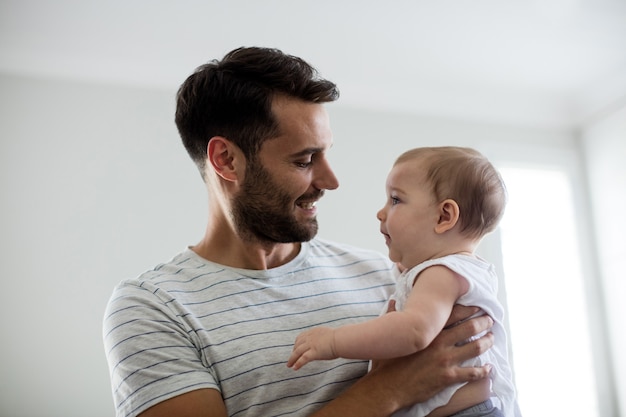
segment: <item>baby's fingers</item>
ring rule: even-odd
[[[299,356],[300,355],[296,355],[294,351],[289,358],[287,363],[287,367],[293,367],[293,366],[296,362]]]
[[[294,367],[294,369],[297,369],[303,365],[300,365],[298,368],[294,366],[297,362],[308,349],[307,346],[300,341],[300,337],[298,337],[296,341],[292,352],[288,360],[287,365],[289,367]]]
[[[303,358],[302,355],[294,351],[290,357],[287,363],[287,367],[294,368],[292,369],[297,370],[303,366],[306,362]]]
[[[300,355],[293,363],[290,367],[288,362],[289,367],[293,368],[293,370],[298,370],[311,361],[306,355]]]

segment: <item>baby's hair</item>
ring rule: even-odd
[[[438,203],[450,198],[458,204],[460,211],[459,221],[462,233],[471,238],[481,238],[496,228],[503,215],[507,197],[504,183],[500,175],[488,159],[479,152],[471,148],[448,146],[443,147],[425,147],[412,149],[399,156],[394,165],[415,160],[419,165],[425,175],[422,179],[429,183],[434,196]]]

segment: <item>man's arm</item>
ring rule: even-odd
[[[455,383],[478,380],[487,377],[490,370],[489,366],[464,368],[460,364],[487,351],[493,345],[493,335],[489,333],[481,338],[461,346],[456,344],[489,329],[494,322],[487,316],[480,316],[442,331],[426,349],[407,357],[380,362],[367,374],[337,398],[310,417],[385,417],[402,408],[418,402],[424,402],[446,387]],[[227,412],[219,391],[211,389],[204,389],[187,393],[159,403],[140,415],[140,417],[167,417],[175,415],[179,417],[227,417]],[[449,322],[456,322],[470,315],[467,310],[455,310]]]
[[[143,412],[137,417],[220,417],[228,417],[225,405],[219,391],[212,389],[199,389],[172,398],[159,403]]]

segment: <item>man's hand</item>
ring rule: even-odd
[[[334,346],[334,330],[327,327],[317,327],[304,332],[297,336],[292,353],[288,361],[287,366],[297,370],[306,364],[314,360],[325,360],[337,358]]]
[[[457,325],[473,316],[479,316],[482,310],[478,307],[469,306],[455,305],[445,326],[446,329]]]

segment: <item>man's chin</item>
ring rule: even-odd
[[[274,236],[255,234],[254,233],[254,237],[260,242],[271,244],[283,244],[296,243],[307,242],[311,240],[316,236],[317,232],[317,227],[316,229],[308,232],[302,231],[296,232],[289,234],[285,234]]]
[[[317,227],[317,223],[315,223],[314,227],[299,230],[289,235],[282,236],[283,239],[279,239],[279,243],[294,243],[307,242],[313,239],[317,234],[318,229]]]

